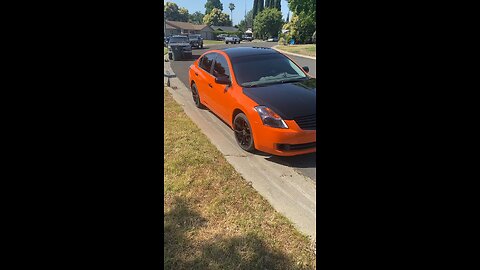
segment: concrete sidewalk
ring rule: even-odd
[[[163,78],[166,84],[168,79],[171,85],[167,88],[173,97],[175,101],[181,105],[185,112],[226,158],[229,163],[239,172],[246,181],[251,183],[254,188],[279,212],[288,218],[295,226],[301,232],[313,238],[315,234],[316,226],[316,185],[312,180],[300,174],[290,167],[267,160],[268,156],[248,153],[240,149],[235,140],[232,130],[211,112],[207,110],[201,110],[195,107],[190,90],[175,76],[169,62],[164,62],[164,72],[170,75]]]

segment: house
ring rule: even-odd
[[[211,28],[215,31],[233,32],[237,32],[240,31],[238,28],[230,26],[211,26]]]
[[[198,25],[186,22],[172,21],[167,20],[163,23],[165,23],[165,36],[177,35],[186,34],[184,35],[191,34],[200,34],[203,39],[212,40],[214,39],[213,29],[207,25]]]

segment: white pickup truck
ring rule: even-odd
[[[226,37],[225,38],[225,42],[226,44],[231,43],[236,44],[240,43],[240,38],[238,36],[234,35],[230,35]]]

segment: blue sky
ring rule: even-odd
[[[244,18],[245,12],[245,3],[247,8],[246,10],[247,12],[252,9],[253,5],[253,0],[221,0],[224,9],[223,12],[229,15],[231,14],[228,8],[229,3],[233,3],[235,5],[235,9],[233,11],[233,25],[237,24]],[[164,0],[164,3],[169,2],[176,3],[179,7],[183,7],[189,10],[190,15],[191,14],[198,11],[205,13],[205,4],[207,0]],[[282,13],[285,20],[288,12],[288,5],[287,0],[282,0],[281,5]]]

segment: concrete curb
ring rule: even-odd
[[[299,54],[288,52],[281,50],[275,47],[279,46],[277,45],[275,46],[274,46],[271,48],[285,54],[294,55],[294,56],[306,58],[316,60],[316,57],[307,56]]]

